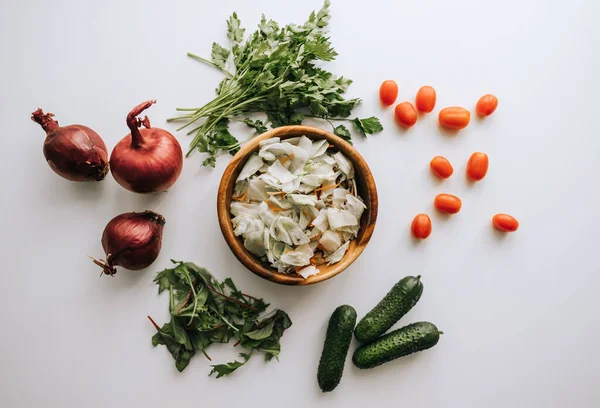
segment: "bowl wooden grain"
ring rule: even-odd
[[[256,275],[276,283],[287,285],[305,285],[317,283],[328,279],[342,272],[355,261],[365,248],[373,233],[376,221],[378,209],[378,200],[376,186],[371,172],[367,164],[360,154],[347,142],[331,133],[321,129],[305,126],[285,126],[268,131],[246,143],[233,158],[227,167],[222,177],[218,191],[217,204],[217,211],[220,228],[229,247],[240,262]],[[356,183],[359,194],[364,201],[367,207],[362,216],[360,229],[357,238],[352,240],[345,255],[340,262],[330,265],[319,265],[320,272],[305,279],[297,274],[283,274],[272,268],[258,259],[244,248],[241,238],[235,237],[229,209],[236,180],[240,172],[250,155],[258,150],[260,141],[275,137],[285,139],[304,135],[312,140],[325,139],[354,163]]]

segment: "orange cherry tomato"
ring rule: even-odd
[[[507,214],[500,213],[493,216],[492,221],[494,227],[499,230],[505,232],[512,232],[516,231],[519,227],[519,222],[513,217]]]
[[[453,173],[453,168],[451,164],[445,157],[439,156],[435,156],[430,162],[430,167],[434,174],[439,177],[445,179],[449,178]]]
[[[414,237],[420,239],[425,239],[429,237],[432,230],[432,226],[431,221],[429,216],[425,214],[417,214],[414,218],[411,224],[411,232]]]
[[[430,113],[434,109],[436,102],[436,92],[434,88],[430,86],[423,86],[418,90],[416,97],[416,106],[419,111],[425,113]]]
[[[406,101],[399,104],[395,107],[395,116],[398,121],[402,126],[406,127],[410,127],[414,125],[417,121],[417,112],[413,105],[410,102]]]
[[[498,101],[497,97],[491,94],[486,94],[479,99],[476,106],[476,112],[478,116],[482,117],[491,115],[496,109],[498,105]]]
[[[466,171],[468,178],[474,181],[479,181],[483,179],[486,175],[488,170],[489,165],[489,161],[488,156],[484,153],[476,152],[471,155],[468,161]]]
[[[448,107],[441,110],[439,114],[439,122],[442,126],[450,129],[459,130],[465,128],[469,124],[470,120],[470,113],[467,109],[460,107]]]
[[[398,93],[398,86],[395,81],[391,80],[386,80],[381,84],[379,92],[380,100],[384,105],[389,106],[393,104],[396,100]]]
[[[435,197],[434,204],[435,207],[438,211],[450,214],[455,214],[459,212],[461,208],[462,204],[461,200],[457,197],[453,195],[447,194],[440,194]]]

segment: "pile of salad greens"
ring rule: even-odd
[[[241,292],[229,277],[220,283],[207,270],[192,263],[173,261],[174,268],[164,270],[158,273],[155,280],[159,287],[159,294],[168,289],[171,320],[160,328],[149,315],[148,317],[158,331],[152,338],[152,345],[165,345],[175,360],[176,368],[181,372],[188,366],[191,359],[198,350],[211,360],[206,351],[213,343],[228,343],[231,338],[238,339],[234,347],[240,346],[248,351],[239,354],[242,361],[235,361],[224,364],[212,365],[212,370],[209,375],[216,374],[218,378],[229,375],[248,361],[254,352],[262,352],[266,361],[270,361],[274,356],[277,360],[280,352],[280,340],[285,330],[291,326],[292,322],[284,311],[277,309],[265,314],[269,305],[262,300]]]
[[[281,28],[278,23],[263,16],[257,30],[244,41],[244,30],[235,12],[227,22],[227,36],[231,43],[230,49],[213,42],[211,60],[189,53],[190,57],[211,65],[222,71],[226,75],[216,89],[217,97],[200,108],[177,108],[185,114],[168,120],[187,122],[177,130],[189,128],[188,135],[194,134],[188,155],[195,149],[208,154],[202,165],[215,167],[216,156],[228,152],[235,155],[241,144],[229,131],[230,120],[240,120],[260,134],[267,130],[267,126],[276,127],[301,123],[307,117],[314,117],[329,121],[335,134],[351,142],[350,130],[343,124],[335,126],[332,121],[351,121],[356,131],[363,135],[376,133],[384,129],[377,117],[349,119],[353,108],[359,104],[360,98],[345,99],[343,95],[352,81],[343,77],[338,77],[316,65],[315,61],[333,61],[337,55],[325,31],[330,19],[329,7],[330,1],[326,0],[322,9],[312,13],[303,25],[289,24]],[[246,118],[249,113],[266,113],[266,120]]]

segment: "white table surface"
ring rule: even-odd
[[[176,129],[164,123],[177,107],[199,106],[210,100],[221,74],[186,57],[187,50],[209,56],[212,41],[225,42],[225,20],[236,9],[245,27],[254,29],[262,11],[282,23],[300,22],[322,2],[244,1],[3,1],[0,13],[0,119],[3,124],[1,224],[2,292],[0,299],[0,407],[167,407],[186,406],[341,407],[388,406],[437,407],[598,407],[600,403],[600,331],[598,324],[600,269],[598,260],[600,123],[598,119],[600,7],[596,0],[491,2],[478,0],[333,1],[330,37],[340,57],[326,67],[355,81],[347,95],[365,98],[356,114],[381,117],[386,131],[355,143],[375,174],[380,200],[378,224],[371,242],[359,260],[339,277],[315,286],[298,288],[275,285],[250,274],[232,255],[221,235],[215,214],[216,189],[228,157],[219,158],[215,171],[200,167],[200,153],[186,160],[180,181],[166,194],[142,197],[122,189],[110,175],[101,183],[76,184],[52,174],[42,155],[43,131],[28,118],[38,106],[55,114],[61,125],[80,123],[94,128],[111,148],[128,132],[124,116],[139,102],[155,97],[159,102],[147,112],[154,126]],[[154,330],[145,317],[149,314],[162,323],[168,316],[166,296],[157,297],[154,273],[168,266],[170,257],[207,266],[218,278],[233,277],[238,286],[288,312],[294,324],[282,339],[281,361],[266,364],[259,356],[228,379],[208,378],[209,362],[197,355],[180,375],[166,349],[151,347]],[[403,276],[422,274],[425,288],[422,299],[401,323],[429,319],[445,332],[436,348],[371,370],[358,371],[348,359],[342,383],[332,394],[321,394],[315,376],[328,317],[336,306],[349,302],[363,315]],[[102,277],[87,255],[103,256],[100,239],[105,223],[120,212],[155,209],[167,217],[162,252],[155,263],[143,273],[120,270],[116,278]],[[481,94],[495,93],[501,102],[495,114],[450,137],[439,132],[436,113],[424,117],[408,132],[394,124],[393,109],[382,110],[376,94],[383,79],[395,79],[400,87],[399,100],[412,100],[420,85],[432,84],[438,92],[437,108],[458,104],[472,109]],[[472,186],[464,179],[465,163],[473,151],[488,152],[491,167],[485,180]],[[431,208],[435,194],[453,193],[464,199],[462,212],[446,219]],[[433,236],[417,244],[409,235],[409,223],[419,211],[432,215]],[[515,215],[522,224],[517,233],[504,236],[490,228],[491,216],[499,211]],[[427,164],[435,154],[449,157],[457,173],[442,183],[431,177]],[[215,362],[227,362],[236,355],[231,346],[214,345],[209,351]],[[186,148],[189,140],[181,133],[176,135]]]

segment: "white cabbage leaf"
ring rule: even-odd
[[[343,207],[343,209],[351,213],[359,222],[363,213],[366,208],[366,206],[363,201],[351,194],[346,195],[346,202]]]
[[[344,156],[341,152],[336,152],[333,156],[340,170],[345,174],[348,179],[350,179],[354,178],[354,167],[351,161]]]
[[[319,241],[319,243],[325,250],[329,252],[333,252],[339,248],[342,243],[341,235],[338,231],[326,230],[322,235]]]
[[[247,198],[251,201],[263,201],[269,198],[266,189],[267,185],[262,179],[254,178],[249,181],[248,186],[248,194]]]
[[[263,147],[271,144],[280,143],[280,138],[278,137],[274,137],[269,139],[261,140],[259,143],[259,147]]]
[[[343,188],[334,188],[332,194],[332,203],[335,208],[342,209],[342,207],[346,200],[346,196],[350,194],[349,191]]]
[[[248,178],[256,173],[263,165],[263,160],[257,155],[259,154],[253,153],[249,158],[242,169],[236,181],[244,180],[248,179]]]
[[[316,218],[312,221],[312,225],[317,229],[322,232],[323,232],[329,229],[328,213],[326,208],[320,210]]]
[[[312,265],[310,265],[306,267],[299,270],[298,273],[300,275],[305,279],[306,279],[310,276],[311,276],[315,275],[319,273],[319,269]]]
[[[350,243],[350,241],[347,241],[331,254],[325,258],[329,265],[341,261],[345,254],[347,250]]]
[[[330,228],[335,230],[339,230],[344,227],[359,225],[355,216],[350,212],[346,210],[342,210],[335,208],[327,208],[327,216]]]
[[[287,251],[282,254],[280,259],[282,263],[293,266],[302,266],[310,264],[310,257],[306,253],[297,251]]]

